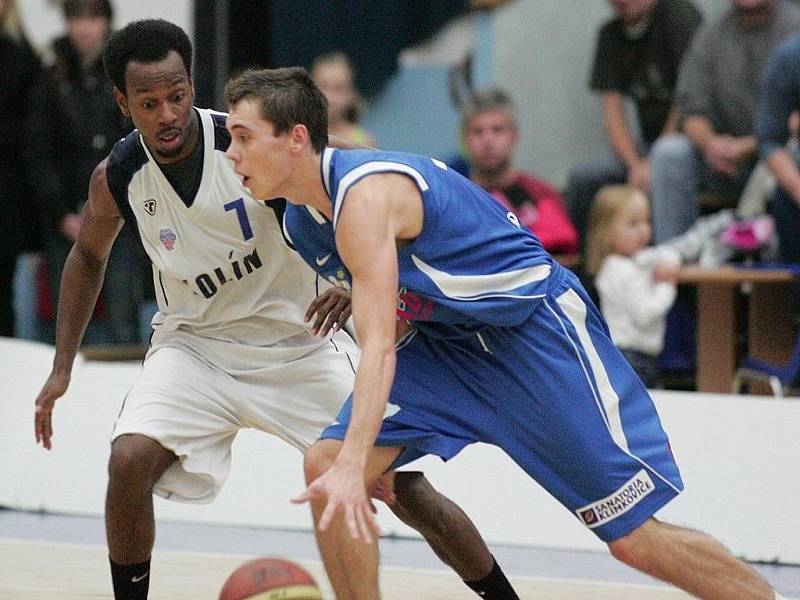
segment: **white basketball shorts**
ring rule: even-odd
[[[214,499],[229,475],[232,443],[239,429],[254,428],[276,436],[302,451],[316,441],[322,429],[331,423],[352,390],[358,352],[356,344],[346,332],[337,332],[332,338],[316,346],[257,347],[204,338],[177,330],[153,337],[153,344],[145,359],[142,372],[125,397],[111,439],[127,434],[142,434],[155,440],[178,456],[178,460],[170,466],[155,486],[154,493],[165,498],[183,502],[206,503]]]

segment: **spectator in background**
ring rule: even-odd
[[[21,27],[15,0],[0,0],[0,336],[14,336],[13,279],[18,255],[25,250],[31,250],[38,235],[38,219],[23,162],[23,127],[28,109],[28,96],[39,69],[39,61],[31,48]]]
[[[113,144],[132,129],[119,112],[113,98],[111,85],[104,74],[101,57],[104,45],[111,29],[113,14],[110,0],[65,0],[62,5],[68,33],[52,42],[49,64],[37,83],[31,102],[31,116],[28,134],[29,167],[39,200],[44,221],[43,236],[50,285],[54,301],[58,301],[61,273],[68,253],[80,230],[82,206],[87,197],[89,181],[93,169],[109,152]],[[138,310],[145,293],[146,258],[139,248],[132,231],[126,227],[117,239],[107,268],[103,296],[109,324],[109,341],[116,343],[139,342]]]
[[[488,88],[474,93],[466,102],[462,112],[462,138],[469,165],[469,175],[471,180],[485,189],[516,215],[520,223],[535,233],[547,251],[554,254],[572,254],[578,252],[578,239],[576,231],[566,213],[561,196],[553,186],[531,174],[514,169],[513,157],[519,138],[519,132],[512,101],[504,91],[497,88]]]
[[[633,185],[610,185],[601,189],[596,196],[588,220],[586,251],[586,271],[592,278],[599,297],[601,311],[607,322],[613,340],[648,388],[661,385],[657,357],[663,348],[667,314],[676,299],[676,281],[680,265],[697,261],[709,241],[713,241],[734,219],[733,211],[723,211],[698,221],[688,232],[661,245],[648,248],[651,240],[650,207],[647,196]]]
[[[328,113],[329,133],[353,144],[374,147],[376,142],[371,135],[359,123],[361,116],[362,101],[354,83],[355,75],[353,67],[346,54],[339,52],[335,52],[318,56],[312,65],[311,76],[315,83],[324,94],[328,102]]]
[[[792,153],[785,146],[790,137],[790,115],[800,109],[800,35],[794,35],[779,46],[769,61],[766,71],[756,129],[760,158],[766,162],[776,177],[778,183],[770,203],[770,211],[774,219],[779,241],[781,258],[786,262],[800,264],[800,173],[796,148]]]
[[[650,186],[650,163],[647,151],[659,137],[674,130],[675,119],[672,110],[673,93],[677,81],[680,62],[701,19],[701,14],[689,0],[608,0],[616,16],[604,24],[598,35],[591,78],[591,88],[601,94],[604,129],[614,156],[576,167],[569,175],[565,198],[570,215],[581,237],[585,234],[587,216],[595,194],[602,186],[613,183],[628,183],[649,194]],[[632,99],[636,106],[641,140],[626,117],[626,99]]]
[[[652,177],[651,193],[654,241],[658,243],[676,236],[690,227],[699,213],[696,197],[698,187],[737,201],[757,160],[757,145],[754,131],[756,114],[761,92],[763,71],[770,54],[783,40],[800,29],[800,9],[793,3],[776,0],[731,0],[731,8],[720,17],[704,26],[696,35],[681,67],[675,99],[679,127],[683,133],[663,138],[656,143],[651,153]]]

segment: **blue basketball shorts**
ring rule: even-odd
[[[603,541],[613,541],[636,529],[684,488],[665,433],[649,393],[611,340],[604,320],[575,277],[567,272],[523,325],[513,328],[487,327],[469,338],[442,340],[416,331],[398,345],[396,375],[376,446],[403,447],[394,469],[429,453],[448,460],[467,445],[478,441],[498,446]],[[351,412],[352,395],[343,407],[335,423],[324,430],[320,438],[344,439]]]

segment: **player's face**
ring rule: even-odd
[[[175,163],[185,158],[193,151],[198,140],[198,125],[196,115],[192,107],[194,94],[193,86],[180,56],[177,52],[171,50],[164,60],[153,63],[141,63],[133,60],[127,65],[125,78],[126,88],[125,94],[115,88],[115,97],[123,113],[130,117],[144,139],[147,146],[160,163]]]
[[[631,256],[648,246],[651,238],[650,209],[648,201],[643,193],[636,191],[630,201],[619,210],[612,226],[612,246],[615,253],[627,256]]]
[[[269,200],[283,195],[282,188],[291,169],[289,149],[292,142],[288,133],[276,135],[273,124],[263,118],[258,101],[245,99],[231,107],[227,123],[227,127],[231,135],[231,142],[226,154],[234,163],[236,172],[242,179],[243,185],[248,188],[255,198]]]
[[[472,118],[464,134],[465,147],[471,164],[477,171],[488,172],[499,172],[509,167],[512,159],[512,155],[518,139],[518,132],[515,124],[506,110],[498,109],[479,114]]]

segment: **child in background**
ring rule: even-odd
[[[311,77],[323,93],[328,101],[328,116],[329,134],[340,138],[351,143],[364,146],[375,147],[375,142],[373,138],[359,123],[361,108],[361,99],[354,85],[354,70],[347,56],[342,51],[318,56],[312,66]]]
[[[688,232],[661,245],[648,248],[652,233],[648,198],[639,189],[626,185],[613,185],[602,188],[595,197],[589,216],[586,270],[592,276],[599,296],[601,310],[607,322],[613,339],[647,387],[656,387],[660,382],[656,360],[663,347],[667,313],[675,301],[677,277],[681,264],[697,261],[706,243],[714,238],[734,221],[733,211],[721,211],[709,217],[699,219]]]

